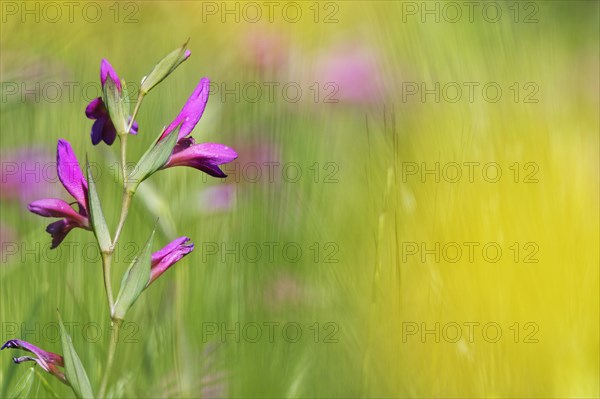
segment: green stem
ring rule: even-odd
[[[104,280],[105,288],[107,296],[109,311],[111,314],[114,306],[114,299],[112,289],[112,285],[110,279],[111,264],[112,256],[112,251],[102,253],[103,271]]]
[[[138,112],[145,94],[144,92],[140,91],[136,104],[134,108],[133,114],[131,115],[131,119],[129,122],[128,128],[127,129],[127,133],[129,133],[131,129],[134,122],[134,120]]]
[[[111,323],[111,337],[108,350],[107,357],[106,366],[98,395],[99,398],[103,398],[105,397],[108,381],[114,360],[114,355],[116,351],[116,347],[118,340],[119,330],[121,322],[120,320],[113,320]]]
[[[130,191],[128,187],[127,176],[127,165],[126,161],[127,143],[127,134],[119,136],[120,140],[121,160],[121,167],[123,183],[123,191],[121,212],[114,240],[111,246],[111,251],[114,251],[115,248],[122,231],[124,224],[125,223],[133,194],[133,191]],[[137,111],[142,98],[140,95],[134,111],[134,116]]]
[[[123,182],[123,186],[125,189],[127,182],[127,162],[126,158],[127,148],[127,134],[119,136],[120,140],[121,165],[121,169]]]
[[[106,365],[99,393],[100,398],[105,397],[108,382],[114,359],[121,320],[113,318],[114,300],[111,281],[111,269],[112,257],[126,221],[132,198],[135,190],[128,188],[126,155],[127,151],[127,138],[139,109],[145,93],[140,92],[129,124],[125,134],[119,134],[120,144],[120,151],[121,167],[123,182],[123,191],[121,211],[117,228],[113,241],[108,251],[102,253],[103,269],[105,287],[109,306],[109,310],[111,318],[112,334],[108,350]]]
[[[124,188],[122,200],[122,204],[120,217],[119,221],[113,242],[111,248],[111,252],[113,252],[116,246],[123,229],[128,213],[131,204],[131,200],[134,193],[126,188]]]

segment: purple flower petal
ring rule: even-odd
[[[184,149],[182,149],[177,152],[174,151],[164,168],[176,166],[189,166],[200,170],[214,177],[225,177],[227,176],[218,166],[232,161],[238,157],[237,153],[229,147],[221,144],[213,143],[204,143],[200,144],[193,144]],[[183,142],[182,145],[189,144],[189,142]]]
[[[6,342],[0,349],[1,350],[8,348],[16,348],[25,350],[30,352],[36,355],[37,357],[46,362],[55,364],[60,366],[64,366],[64,362],[63,357],[57,354],[50,352],[45,351],[38,347],[28,342],[22,340],[14,339]]]
[[[153,253],[151,257],[151,264],[154,265],[171,252],[179,246],[186,242],[190,240],[188,237],[183,236],[176,239],[158,251]]]
[[[108,77],[110,77],[120,92],[122,89],[120,80],[116,72],[110,63],[104,58],[101,62],[100,77],[102,86],[104,86]]]
[[[161,140],[177,127],[181,125],[178,135],[180,139],[189,135],[196,125],[202,116],[208,100],[210,88],[210,82],[207,77],[202,78],[192,94],[188,99],[184,106],[176,118],[171,122],[161,136],[159,140]]]
[[[88,105],[86,109],[86,116],[91,119],[96,119],[96,122],[92,125],[91,136],[92,144],[97,145],[100,141],[104,141],[108,145],[112,145],[116,138],[117,132],[106,108],[101,98],[93,99]],[[131,132],[133,134],[137,134],[137,122],[134,121],[134,125]]]
[[[97,119],[107,115],[107,110],[105,106],[101,97],[92,100],[87,106],[85,111],[87,118],[92,119]]]
[[[65,218],[82,227],[86,228],[88,224],[87,218],[78,213],[66,202],[60,199],[44,199],[32,202],[28,206],[29,211],[44,217],[48,217]]]
[[[102,134],[102,138],[104,142],[108,145],[112,145],[116,138],[117,134],[116,130],[113,123],[111,119],[107,116],[108,117],[104,118],[105,121],[103,127]]]
[[[66,218],[52,223],[47,226],[46,230],[52,237],[52,244],[51,249],[58,247],[62,242],[68,233],[76,226],[69,223]]]
[[[107,118],[102,117],[97,119],[92,126],[91,135],[92,145],[96,145],[102,141],[103,137],[103,132],[105,124]]]
[[[68,384],[67,380],[63,372],[58,369],[59,366],[64,368],[64,361],[62,356],[54,353],[45,351],[38,347],[25,341],[16,339],[7,341],[0,349],[1,350],[8,348],[22,349],[33,353],[36,357],[25,356],[14,358],[14,362],[18,364],[25,361],[34,361],[44,370],[60,379],[63,383]]]
[[[183,138],[179,139],[173,149],[172,154],[176,154],[192,146],[192,145],[196,145],[196,140],[192,137],[185,137],[187,138]]]
[[[189,238],[184,236],[173,241],[162,249],[153,254],[151,260],[151,276],[147,286],[155,280],[170,267],[188,254],[193,251],[194,247]]]
[[[77,201],[80,205],[87,210],[87,182],[80,169],[78,161],[69,142],[65,140],[61,139],[58,141],[57,152],[57,166],[58,176],[61,182],[66,189]]]
[[[88,189],[87,182],[83,176],[76,158],[69,142],[60,138],[57,148],[57,173],[60,180],[67,191],[77,200],[79,211],[75,212],[70,204],[60,199],[44,199],[32,202],[29,206],[29,211],[45,217],[58,217],[65,218],[47,226],[46,231],[52,235],[52,248],[56,248],[73,228],[78,227],[90,230],[88,217],[87,201]]]
[[[135,135],[139,134],[138,133],[139,126],[137,121],[134,120],[131,128],[129,133]],[[128,121],[131,122],[131,118],[130,116]]]

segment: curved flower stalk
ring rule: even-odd
[[[59,199],[51,198],[34,201],[28,205],[28,209],[32,212],[44,217],[57,217],[63,219],[48,225],[46,231],[52,235],[52,248],[56,248],[73,228],[80,228],[91,230],[88,215],[89,215],[88,200],[88,187],[87,182],[80,169],[78,161],[69,142],[63,139],[59,139],[57,147],[57,172],[59,179],[64,187],[76,201],[78,205],[77,211],[66,201]]]
[[[190,166],[216,177],[226,177],[218,166],[236,159],[237,153],[225,145],[213,143],[197,143],[190,135],[203,113],[209,96],[209,80],[203,77],[179,114],[164,131],[157,135],[155,141],[138,162],[133,172],[128,174],[126,151],[128,135],[138,133],[138,125],[135,119],[144,96],[178,67],[191,53],[185,47],[187,43],[163,58],[143,80],[133,114],[129,112],[128,94],[125,83],[106,59],[101,62],[100,73],[103,95],[91,101],[86,108],[86,117],[95,120],[91,130],[92,145],[97,145],[101,140],[110,146],[119,136],[123,194],[119,219],[113,235],[106,222],[95,182],[92,178],[90,164],[86,161],[86,176],[83,172],[68,140],[60,139],[57,146],[57,172],[61,183],[75,201],[73,205],[61,199],[47,198],[32,202],[27,206],[30,211],[44,217],[56,217],[62,219],[49,225],[46,230],[52,235],[52,248],[56,248],[73,228],[82,228],[93,232],[101,254],[105,289],[114,337],[110,341],[105,368],[97,397],[105,397],[117,343],[118,330],[128,311],[142,293],[155,281],[175,264],[194,250],[194,246],[189,237],[183,236],[176,239],[155,253],[151,252],[155,231],[152,232],[146,244],[122,277],[120,289],[116,299],[113,295],[111,268],[115,249],[124,227],[132,200],[138,185],[158,170],[176,166]],[[94,397],[89,380],[65,329],[59,314],[64,358],[59,355],[44,351],[29,343],[15,339],[7,342],[2,348],[18,348],[27,350],[36,355],[16,358],[15,362],[33,361],[71,387],[77,397]],[[64,373],[58,368],[64,366]]]
[[[62,356],[54,353],[45,351],[38,347],[28,342],[22,340],[14,339],[6,342],[0,349],[3,350],[7,348],[22,349],[31,353],[35,356],[22,356],[13,358],[13,362],[17,364],[28,361],[35,361],[43,370],[59,379],[64,384],[69,385],[64,373],[58,367],[64,367],[64,360]]]

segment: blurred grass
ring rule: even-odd
[[[169,212],[155,250],[177,235],[190,236],[197,249],[150,288],[128,315],[140,330],[128,330],[138,342],[120,344],[113,380],[119,397],[167,397],[230,396],[239,397],[595,397],[599,396],[598,297],[598,3],[557,1],[540,4],[539,24],[514,24],[507,18],[498,23],[400,23],[402,2],[339,2],[338,24],[295,23],[221,23],[218,18],[200,21],[201,2],[139,2],[138,24],[116,24],[106,17],[97,23],[20,23],[14,18],[1,25],[2,76],[19,76],[22,65],[41,64],[55,81],[97,82],[100,58],[108,58],[121,76],[135,83],[162,56],[189,37],[192,57],[146,98],[139,116],[140,134],[130,140],[129,159],[138,159],[163,125],[171,122],[202,75],[216,82],[300,82],[304,91],[301,102],[236,101],[213,94],[193,137],[230,145],[244,156],[244,148],[272,146],[280,153],[280,162],[299,162],[305,175],[298,183],[237,183],[235,210],[207,215],[199,212],[198,189],[223,183],[192,170],[167,170],[152,177],[153,199]],[[58,263],[21,253],[1,266],[1,322],[54,323],[58,306],[66,321],[108,323],[99,261],[92,262],[78,249],[71,258],[63,247]],[[74,101],[2,102],[0,143],[3,151],[39,143],[54,151],[58,137],[70,140],[81,162],[86,154],[105,168],[98,186],[109,224],[116,225],[120,190],[109,168],[115,148],[92,147],[89,140],[90,121],[84,117],[85,100],[77,94]],[[384,101],[373,104],[327,104],[311,102],[308,88],[323,54],[338,42],[364,45],[375,53]],[[449,103],[402,101],[402,82],[497,82],[505,89],[514,82],[538,82],[540,103],[526,104],[504,100]],[[507,173],[500,182],[421,183],[415,178],[402,183],[402,162],[470,162],[499,162],[506,174],[511,163],[537,162],[539,184],[514,184]],[[401,261],[402,242],[466,242],[499,242],[505,252],[500,262],[421,263],[416,257]],[[402,339],[402,322],[448,323],[499,322],[505,334],[500,342],[450,343]],[[237,262],[203,254],[204,243],[244,243],[298,242],[305,253],[296,264],[278,255],[275,262]],[[299,343],[287,343],[279,332],[272,343],[264,337],[257,343],[202,338],[206,323],[233,325],[252,322],[300,323],[303,334]],[[283,67],[260,70],[243,61],[251,50],[243,40],[264,30],[287,41],[283,52],[291,61]],[[13,226],[28,249],[47,244],[46,221],[26,212],[23,204],[2,203],[2,224]],[[156,218],[137,196],[121,242],[143,244]],[[96,391],[103,372],[107,335],[96,343],[74,341]],[[0,395],[7,396],[29,368],[12,364],[9,353],[0,357]],[[513,263],[507,246],[530,241],[539,244],[538,264]],[[534,321],[539,327],[536,344],[513,343],[509,325]],[[315,183],[308,168],[315,163],[336,162],[338,184]],[[313,262],[310,244],[337,243],[339,263]],[[93,243],[91,234],[77,229],[68,236],[68,242]],[[327,322],[336,322],[338,343],[324,343]],[[59,343],[42,336],[38,346],[59,352]],[[70,395],[66,387],[49,380],[61,397]],[[115,270],[115,289],[126,266],[122,261]],[[320,340],[314,344],[311,326],[319,322]]]

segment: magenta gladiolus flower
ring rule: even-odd
[[[119,78],[116,72],[110,63],[106,59],[102,59],[101,63],[100,74],[101,83],[104,88],[107,78],[111,79],[120,92],[122,91],[121,83]]]
[[[210,86],[210,82],[207,77],[202,78],[192,94],[188,99],[184,106],[178,115],[165,130],[161,136],[160,141],[172,131],[181,125],[179,133],[179,139],[183,138],[189,135],[200,119],[205,109],[209,94]]]
[[[93,145],[97,145],[100,141],[104,141],[108,145],[112,145],[116,137],[117,133],[113,123],[110,117],[107,109],[101,97],[99,97],[91,101],[86,108],[86,116],[90,119],[95,119],[91,132],[91,137]],[[138,124],[135,120],[130,130],[130,134],[137,135],[138,131]]]
[[[151,261],[151,276],[147,285],[149,285],[174,264],[188,254],[193,251],[194,247],[193,243],[191,243],[189,238],[184,236],[176,239],[162,249],[152,254]]]
[[[218,166],[222,164],[230,162],[237,158],[237,153],[229,147],[221,144],[213,143],[205,143],[197,144],[192,137],[187,137],[192,131],[200,119],[204,111],[208,99],[210,82],[208,78],[202,78],[192,94],[189,98],[179,114],[164,131],[159,140],[160,141],[179,126],[178,141],[168,161],[162,168],[164,169],[176,166],[188,166],[203,171],[208,174],[215,177],[226,177],[226,175]]]
[[[116,137],[117,133],[108,111],[101,97],[98,97],[89,103],[85,111],[87,118],[95,120],[91,132],[91,137],[93,145],[97,145],[100,141],[104,141],[108,145],[112,145]],[[105,58],[101,63],[100,77],[103,88],[108,78],[113,81],[119,92],[123,92],[120,80],[115,70]],[[135,120],[129,133],[134,135],[138,133],[138,124]]]
[[[18,364],[27,361],[35,361],[42,369],[58,378],[62,383],[69,385],[69,384],[63,372],[57,367],[64,367],[64,361],[62,356],[54,353],[45,351],[25,341],[16,339],[7,341],[0,349],[1,350],[8,348],[22,349],[32,353],[36,356],[28,356],[16,357],[12,360]]]
[[[56,248],[63,240],[68,233],[74,228],[78,227],[91,230],[88,217],[88,189],[87,182],[80,169],[79,164],[69,142],[60,138],[57,147],[57,173],[60,180],[63,185],[76,201],[78,205],[78,211],[75,211],[71,205],[64,200],[51,198],[35,201],[29,204],[28,209],[32,212],[41,216],[48,217],[58,217],[63,219],[48,225],[46,231],[52,235],[52,248]]]
[[[218,177],[223,178],[227,176],[218,166],[232,161],[236,159],[238,155],[234,150],[227,146],[215,143],[204,143],[196,144],[193,137],[180,139],[174,148],[172,155],[162,169],[177,166],[188,166],[202,171],[214,177]]]

